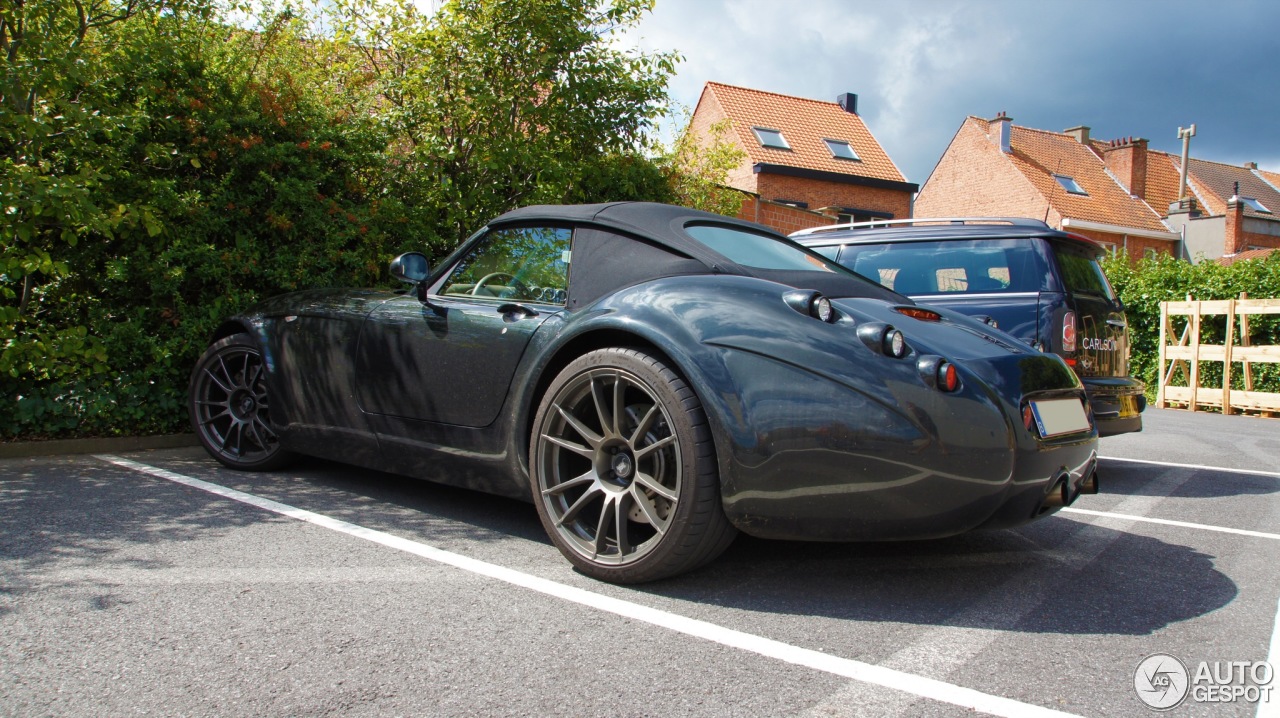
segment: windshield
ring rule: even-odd
[[[843,270],[838,265],[819,255],[791,242],[734,228],[706,225],[693,225],[685,228],[688,234],[710,249],[735,263],[751,269],[836,272]]]

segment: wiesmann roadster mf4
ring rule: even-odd
[[[191,375],[190,414],[201,441],[216,460],[239,470],[277,469],[295,454],[311,455],[532,501],[552,542],[583,573],[612,582],[643,582],[685,572],[716,558],[739,531],[760,537],[847,541],[920,539],[1026,523],[1097,490],[1097,434],[1081,384],[1063,361],[957,312],[916,304],[758,225],[683,208],[643,203],[526,207],[495,218],[431,271],[425,255],[409,252],[392,261],[391,272],[408,290],[309,290],[268,300],[223,324]]]

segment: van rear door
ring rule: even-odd
[[[1064,351],[1064,355],[1082,377],[1128,377],[1129,340],[1127,322],[1122,305],[1099,266],[1097,248],[1091,244],[1066,240],[1049,240],[1066,297],[1067,307],[1075,312],[1075,352]]]

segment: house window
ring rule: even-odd
[[[1264,206],[1261,202],[1254,198],[1246,197],[1241,197],[1238,199],[1256,212],[1271,214],[1270,210]]]
[[[837,223],[842,224],[864,222],[869,222],[877,220],[886,220],[893,219],[894,215],[891,213],[872,210],[851,208],[839,208],[837,212]]]
[[[1158,251],[1153,248],[1144,248],[1144,258],[1153,260],[1158,258]]]
[[[776,198],[772,201],[778,204],[785,205],[801,209],[808,209],[808,203],[803,201],[778,198]]]
[[[822,140],[826,145],[834,158],[839,159],[859,161],[860,159],[849,143],[845,141],[829,139]]]
[[[1054,174],[1053,177],[1068,193],[1085,196],[1089,195],[1072,177],[1062,175]]]
[[[790,150],[790,146],[779,130],[770,129],[761,127],[753,127],[752,129],[756,137],[763,147],[770,148]]]
[[[1117,245],[1112,243],[1100,242],[1099,243],[1104,249],[1108,254],[1108,255],[1112,257],[1116,256],[1117,252]]]

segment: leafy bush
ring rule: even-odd
[[[1256,299],[1280,297],[1280,253],[1273,253],[1267,259],[1242,261],[1226,267],[1210,261],[1193,264],[1164,255],[1130,264],[1123,256],[1104,261],[1103,268],[1125,305],[1131,332],[1131,372],[1147,383],[1149,398],[1154,398],[1158,382],[1159,360],[1160,302],[1185,300],[1188,295],[1197,300],[1222,300],[1236,298],[1243,292]],[[1255,315],[1250,318],[1250,341],[1256,345],[1280,345],[1280,318],[1273,315]],[[1276,364],[1254,364],[1252,370],[1256,391],[1280,392],[1280,368]],[[1226,316],[1205,317],[1201,331],[1201,343],[1224,343]],[[1200,362],[1201,386],[1221,386],[1221,362]],[[1174,317],[1172,342],[1176,342],[1186,325],[1186,320]],[[1233,388],[1243,388],[1243,374],[1236,368],[1233,372]]]
[[[218,322],[266,296],[308,287],[377,285],[391,256],[412,249],[440,256],[491,216],[526,203],[677,198],[685,180],[672,158],[653,158],[649,131],[667,103],[666,86],[677,56],[631,52],[613,47],[612,34],[636,23],[652,0],[451,0],[431,16],[400,0],[279,0],[249,5],[230,0],[27,0],[0,5],[0,35],[8,60],[0,83],[0,404],[0,439],[169,432],[184,429],[187,374]]]

